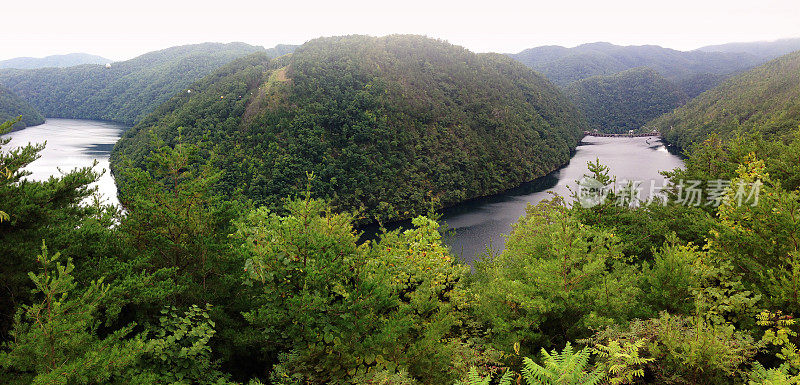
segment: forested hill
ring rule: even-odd
[[[53,55],[41,58],[25,57],[14,58],[0,61],[0,69],[5,68],[28,69],[55,67],[67,67],[85,64],[105,64],[113,61],[96,55],[92,55],[84,53],[73,53],[61,55]]]
[[[730,136],[738,132],[761,132],[768,136],[781,136],[796,131],[800,122],[800,51],[779,58],[752,70],[728,80],[719,86],[702,94],[680,109],[660,117],[651,124],[662,132],[667,140],[684,148],[693,143],[704,140],[710,133],[717,133],[723,136]]]
[[[4,87],[0,86],[0,121],[4,122],[15,119],[21,116],[21,120],[14,124],[13,128],[18,129],[38,125],[44,123],[44,117],[38,111],[25,101]]]
[[[381,38],[354,36],[315,39],[301,46],[292,55],[271,61],[261,53],[235,62],[192,86],[193,93],[181,93],[133,128],[115,146],[111,164],[118,176],[123,159],[128,158],[138,165],[155,146],[153,137],[175,146],[179,134],[183,144],[198,144],[214,165],[225,171],[221,191],[241,192],[258,203],[276,207],[281,199],[303,190],[312,171],[311,189],[315,196],[330,199],[337,209],[364,209],[367,218],[398,219],[484,195],[496,193],[546,174],[566,162],[586,127],[575,108],[553,83],[506,56],[497,54],[476,54],[448,43],[417,36],[394,35]],[[127,188],[125,178],[117,178],[123,200]]]
[[[744,53],[689,51],[685,52],[656,46],[621,46],[599,42],[568,48],[557,46],[545,46],[528,49],[510,56],[530,67],[541,72],[558,85],[565,86],[575,81],[598,75],[611,75],[629,69],[646,66],[654,69],[669,80],[679,82],[683,79],[700,74],[709,74],[724,75],[748,69],[763,62],[759,57]]]
[[[628,70],[609,76],[597,76],[574,82],[565,89],[566,93],[587,118],[590,128],[611,133],[622,133],[640,128],[649,121],[684,104],[688,99],[687,95],[653,69],[644,67]]]
[[[29,102],[47,117],[73,118],[107,120],[128,124],[133,124],[180,91],[232,60],[257,52],[264,52],[263,48],[240,43],[205,43],[174,47],[145,54],[130,60],[114,63],[108,68],[104,65],[84,65],[66,68],[45,68],[28,70],[10,69],[0,70],[0,83]],[[280,46],[265,52],[270,55],[279,56],[291,50],[291,46]]]

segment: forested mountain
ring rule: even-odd
[[[667,112],[689,98],[694,97],[715,86],[732,74],[746,70],[765,61],[759,57],[745,53],[691,51],[685,52],[654,46],[621,46],[599,42],[569,48],[554,46],[544,46],[525,50],[510,56],[544,75],[557,84],[568,89],[574,103],[580,105],[595,129],[603,130],[610,129],[614,132],[640,128],[646,121],[655,117],[657,112]],[[659,77],[639,71],[621,74],[626,71],[645,67],[652,69]]]
[[[180,91],[185,91],[189,85],[231,61],[255,52],[264,52],[263,48],[240,43],[206,43],[174,47],[145,54],[130,60],[114,63],[108,68],[104,65],[84,65],[66,68],[45,68],[29,70],[6,69],[0,71],[0,83],[28,101],[47,117],[93,119],[113,121],[132,125]],[[266,55],[279,56],[291,50],[291,46],[280,46],[266,51]]]
[[[14,129],[18,129],[38,125],[44,123],[44,118],[36,109],[9,90],[0,86],[0,121],[4,122],[15,119],[21,116],[21,120],[14,124]]]
[[[100,56],[83,53],[70,53],[70,54],[46,56],[42,58],[24,57],[14,58],[0,61],[0,69],[8,68],[25,69],[31,69],[53,67],[68,67],[85,64],[103,64],[110,63],[113,61]]]
[[[719,86],[695,98],[682,108],[658,118],[651,124],[660,130],[667,140],[682,147],[704,140],[710,133],[716,133],[726,137],[742,132],[759,132],[771,137],[783,136],[797,130],[800,119],[800,52],[796,52],[771,61],[764,65],[728,80]]]
[[[731,43],[701,47],[698,51],[711,52],[744,53],[753,55],[766,60],[771,60],[789,53],[800,50],[800,38],[782,39],[774,41],[749,42],[739,43]]]
[[[565,91],[567,95],[585,115],[591,129],[612,133],[622,133],[640,128],[649,121],[684,104],[688,99],[687,95],[653,69],[645,67],[628,70],[609,76],[595,76],[575,82],[566,87]]]
[[[524,64],[542,73],[558,85],[565,86],[574,81],[598,75],[611,75],[629,69],[646,66],[654,69],[668,79],[675,81],[699,74],[712,74],[723,75],[745,70],[761,63],[762,59],[749,54],[694,51],[684,52],[650,45],[644,46],[619,46],[608,43],[598,42],[568,48],[557,46],[546,46],[528,49],[516,54],[509,55]]]
[[[688,148],[683,167],[665,172],[664,199],[637,202],[634,184],[624,185],[600,159],[586,164],[590,189],[575,191],[572,203],[557,195],[528,207],[506,238],[505,248],[466,266],[447,246],[434,215],[418,215],[404,228],[384,231],[365,241],[356,227],[366,218],[394,219],[494,190],[547,171],[564,160],[586,125],[558,88],[540,75],[503,55],[478,55],[444,42],[415,36],[350,36],[313,40],[280,59],[259,51],[223,66],[171,98],[126,134],[115,148],[113,161],[124,208],[87,203],[101,174],[87,166],[39,181],[28,179],[26,168],[43,154],[44,144],[13,145],[9,136],[0,137],[0,384],[46,384],[393,385],[560,384],[788,385],[800,382],[800,170],[799,53],[791,54],[729,80],[665,119],[670,133],[699,144]],[[654,70],[636,69],[618,78],[652,79]],[[708,140],[695,127],[721,134]],[[12,122],[0,123],[0,135],[9,131]],[[632,94],[627,86],[610,94]]]
[[[125,134],[113,151],[112,166],[118,168],[127,157],[140,166],[148,153],[163,143],[173,146],[179,142],[198,144],[208,152],[207,157],[224,171],[221,191],[242,193],[260,203],[276,208],[283,198],[301,191],[308,181],[307,172],[315,175],[310,182],[313,194],[330,199],[337,209],[364,209],[370,220],[407,218],[432,207],[440,207],[507,189],[550,172],[564,163],[586,127],[576,110],[551,82],[505,55],[473,53],[461,47],[423,37],[394,35],[380,38],[353,36],[317,39],[304,44],[288,57],[270,61],[267,55],[259,54],[234,62],[190,87],[192,92],[179,94]],[[122,197],[130,189],[123,177],[119,182]]]

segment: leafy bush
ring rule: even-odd
[[[493,344],[499,349],[509,349],[514,343],[521,342],[524,354],[529,354],[532,348],[555,345],[586,336],[589,327],[599,327],[624,321],[638,310],[631,307],[629,299],[639,296],[637,281],[640,277],[636,270],[622,263],[621,248],[613,233],[584,225],[571,216],[558,197],[552,201],[545,201],[526,209],[526,215],[515,225],[502,253],[476,264],[476,276],[472,286],[476,316],[486,324]]]

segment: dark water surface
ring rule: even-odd
[[[618,181],[629,180],[642,181],[642,197],[647,198],[652,182],[659,188],[665,182],[659,172],[684,166],[682,160],[668,151],[657,138],[610,138],[586,137],[578,147],[569,164],[554,172],[536,180],[504,193],[474,200],[444,210],[442,218],[451,232],[444,239],[455,253],[468,262],[472,261],[489,247],[496,251],[502,250],[505,240],[504,235],[509,233],[512,225],[523,215],[527,203],[536,203],[551,196],[550,191],[566,197],[570,195],[568,186],[576,189],[575,181],[588,172],[586,164],[598,158],[611,169],[611,174],[616,176]],[[45,124],[10,133],[12,147],[47,141],[47,146],[41,153],[42,157],[26,168],[33,173],[30,178],[41,180],[78,167],[91,166],[94,160],[99,161],[96,170],[108,169],[109,154],[114,145],[127,127],[112,123],[87,120],[59,119],[47,119]],[[98,182],[99,192],[107,202],[117,204],[116,186],[108,170]]]
[[[528,203],[534,204],[551,197],[550,192],[554,192],[566,198],[570,196],[569,187],[577,191],[576,181],[588,172],[587,163],[599,158],[602,164],[610,167],[610,174],[617,177],[617,181],[641,181],[641,198],[645,199],[649,198],[651,183],[658,188],[664,185],[664,179],[658,172],[683,167],[683,161],[677,156],[669,152],[658,138],[621,138],[585,137],[568,164],[557,171],[505,193],[470,201],[445,210],[441,219],[453,233],[445,237],[445,241],[451,246],[453,252],[469,263],[486,251],[488,247],[495,251],[500,251],[504,248],[505,235],[511,231],[511,227],[523,214]]]
[[[40,153],[41,158],[30,164],[26,169],[32,173],[28,178],[36,180],[44,180],[52,176],[56,176],[74,169],[90,166],[97,160],[96,171],[107,170],[98,182],[98,191],[102,196],[106,203],[117,204],[116,186],[109,172],[109,155],[113,146],[125,130],[126,126],[113,123],[88,120],[62,119],[47,119],[44,124],[27,128],[6,134],[12,138],[9,147],[19,147],[31,143],[42,143],[46,141],[46,148]]]

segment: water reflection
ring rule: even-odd
[[[52,176],[57,176],[77,168],[92,166],[93,162],[97,161],[96,171],[106,170],[97,183],[98,191],[107,203],[117,204],[116,186],[109,172],[109,154],[114,145],[126,128],[125,126],[113,123],[88,120],[62,119],[48,119],[45,123],[41,125],[27,128],[7,134],[12,139],[9,146],[13,148],[23,146],[29,143],[42,143],[46,141],[46,148],[40,153],[41,157],[29,165],[26,169],[32,173],[28,178],[35,180],[45,180]]]
[[[616,176],[618,181],[642,181],[641,196],[646,199],[650,194],[651,184],[657,188],[663,186],[665,180],[658,172],[683,166],[683,162],[679,157],[669,152],[657,138],[613,138],[587,137],[578,147],[570,162],[555,172],[507,192],[489,197],[469,201],[445,210],[442,219],[451,231],[445,238],[452,251],[466,261],[470,263],[489,248],[495,251],[500,251],[504,248],[505,236],[511,229],[511,225],[519,219],[528,203],[535,203],[551,197],[553,192],[565,197],[570,195],[569,186],[575,187],[574,181],[579,179],[588,172],[586,164],[598,158],[611,169],[610,173]]]

